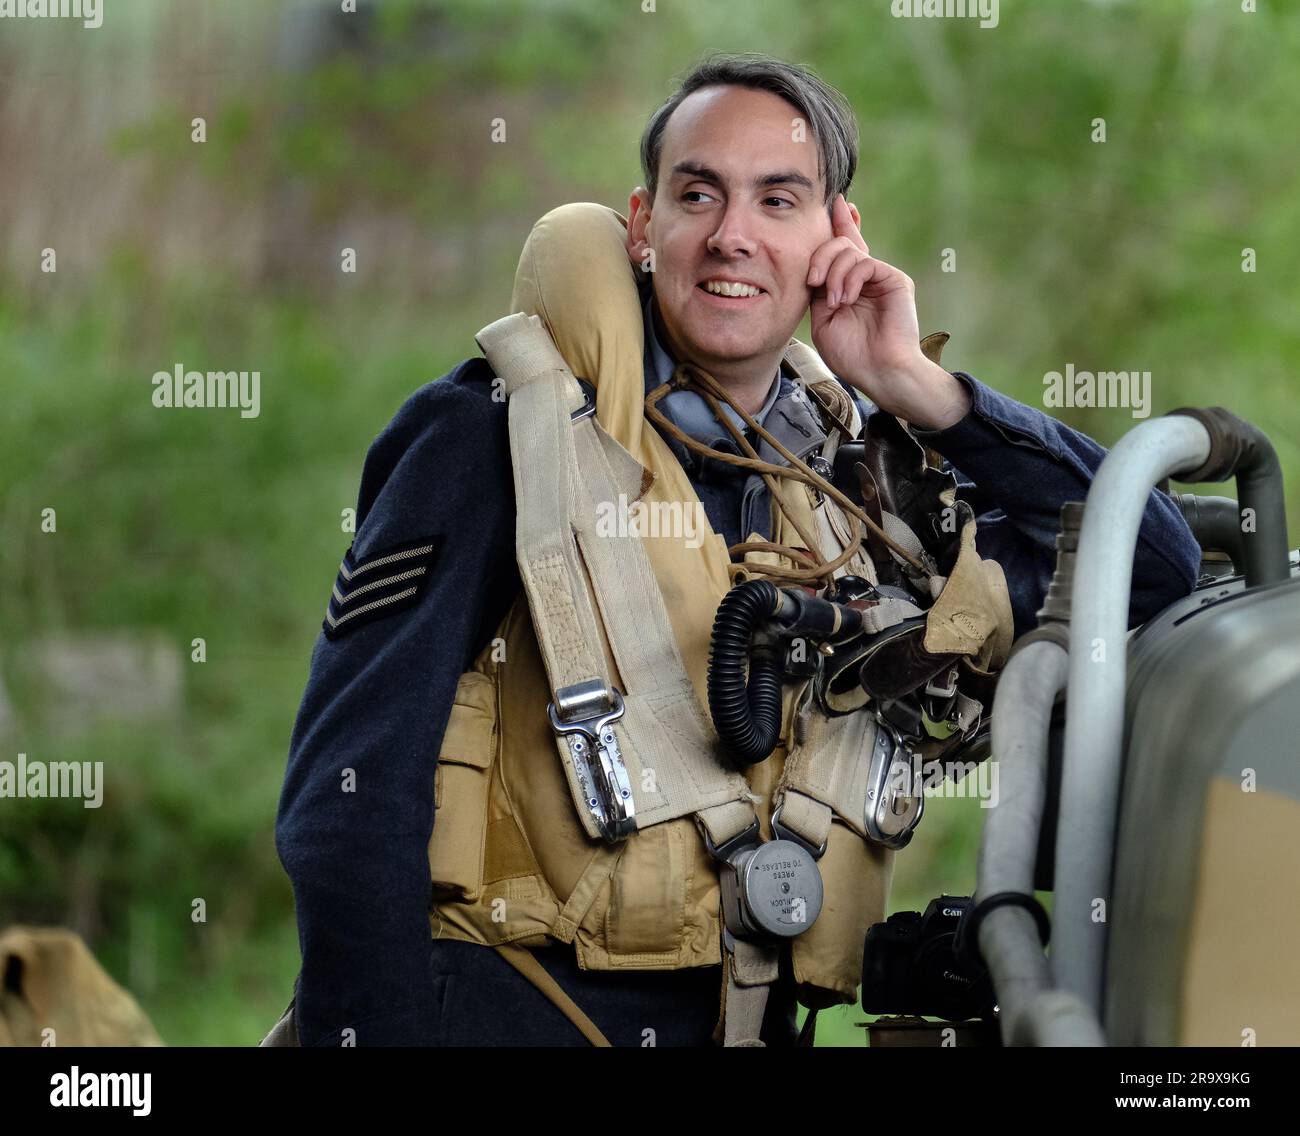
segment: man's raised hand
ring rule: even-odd
[[[871,256],[861,232],[859,211],[837,193],[832,210],[832,236],[812,254],[806,284],[813,290],[810,303],[813,344],[824,362],[839,377],[856,388],[880,408],[923,428],[941,428],[960,420],[971,406],[965,385],[921,354],[914,281],[899,269]]]

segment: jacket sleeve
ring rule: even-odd
[[[962,420],[942,430],[910,429],[919,440],[939,453],[949,462],[958,481],[958,496],[970,502],[978,519],[977,548],[983,557],[995,559],[1003,566],[1009,589],[1017,636],[1033,628],[1055,566],[1055,543],[1062,503],[1085,500],[1092,478],[1108,451],[1094,440],[1041,412],[990,388],[965,372],[952,372],[972,394],[972,408]],[[1171,495],[1152,489],[1140,527],[1134,562],[1128,626],[1135,627],[1193,589],[1201,561],[1201,549]]]
[[[434,768],[459,677],[491,634],[519,587],[514,561],[514,499],[504,402],[492,401],[489,364],[476,358],[413,394],[367,452],[358,499],[358,524],[350,564],[381,559],[387,550],[442,537],[416,603],[372,610],[365,619],[315,643],[309,678],[293,731],[276,826],[276,847],[294,890],[302,958],[295,1013],[302,1045],[336,1045],[349,1027],[358,1046],[432,1043],[437,1019],[431,980],[430,879],[426,850],[432,829]]]

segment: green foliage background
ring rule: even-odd
[[[411,391],[476,351],[472,332],[504,312],[518,250],[532,223],[553,205],[586,198],[626,211],[641,127],[676,75],[708,49],[763,50],[811,65],[848,95],[862,123],[861,166],[852,192],[872,251],[915,277],[923,328],[953,332],[944,360],[1035,406],[1044,373],[1061,368],[1151,370],[1155,415],[1183,404],[1223,404],[1267,428],[1287,469],[1292,534],[1300,531],[1297,107],[1300,12],[1277,1],[1244,13],[1238,0],[1002,0],[996,29],[966,21],[891,19],[888,0],[639,4],[638,0],[377,3],[366,46],[307,59],[311,5],[142,1],[108,9],[100,31],[7,22],[0,29],[0,579],[0,673],[11,702],[3,758],[105,761],[109,790],[99,811],[66,801],[0,801],[0,921],[72,925],[140,1000],[170,1045],[255,1044],[285,1005],[298,961],[291,892],[274,853],[273,824],[287,744],[326,596],[349,535],[340,530],[369,443]],[[59,633],[159,634],[174,646],[185,676],[180,704],[161,718],[73,717],[33,677],[33,646]],[[893,910],[972,889],[981,813],[975,801],[933,801],[916,841],[898,860]],[[155,410],[149,377],[174,366],[262,371],[262,415]],[[1108,445],[1136,423],[1125,409],[1055,412]],[[822,1044],[862,1044],[861,1013],[851,1008],[822,1015]],[[358,248],[359,274],[337,271],[342,246]],[[41,533],[40,510],[57,507],[58,533]],[[58,249],[58,273],[39,271],[42,248]],[[207,663],[189,663],[193,637],[207,639]],[[190,142],[193,116],[207,118],[207,143]],[[956,249],[958,272],[940,272],[943,249]],[[494,117],[507,121],[506,143],[489,141]],[[207,901],[207,922],[190,921],[193,898]],[[1257,272],[1241,271],[1244,248],[1257,250]],[[1091,141],[1094,118],[1106,119],[1106,142]]]

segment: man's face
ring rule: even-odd
[[[833,235],[818,168],[817,144],[791,103],[769,92],[723,85],[694,92],[676,108],[665,127],[654,207],[640,188],[631,197],[627,249],[634,262],[643,265],[646,248],[654,249],[653,281],[659,309],[675,353],[708,369],[736,375],[749,363],[764,367],[779,357],[809,307],[812,291],[806,284],[811,254]],[[733,297],[709,293],[703,285],[712,281],[744,282],[761,288],[759,294]]]

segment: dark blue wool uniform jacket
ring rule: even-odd
[[[432,828],[434,769],[458,681],[520,591],[514,548],[515,510],[505,402],[493,400],[491,365],[476,357],[415,392],[369,449],[360,486],[357,533],[335,587],[351,594],[369,579],[409,575],[350,601],[347,610],[366,609],[320,636],[293,735],[276,827],[277,849],[294,888],[303,962],[296,993],[297,1023],[302,1044],[484,1044],[587,1044],[556,1008],[494,951],[472,944],[431,940],[428,912],[431,890],[426,851]],[[973,395],[973,407],[963,420],[943,430],[915,432],[950,463],[979,520],[977,548],[1005,569],[1018,634],[1033,626],[1054,566],[1054,543],[1061,503],[1083,499],[1105,452],[1095,441],[957,371]],[[720,967],[668,972],[581,972],[570,947],[536,951],[540,961],[615,1044],[706,1045],[718,1013]],[[1153,490],[1141,527],[1133,577],[1130,627],[1144,621],[1194,587],[1201,550],[1171,497]],[[714,529],[737,540],[742,488],[697,483]],[[764,1038],[775,1044],[790,1043],[795,1009],[788,974],[772,997]],[[344,614],[334,599],[331,618]]]

